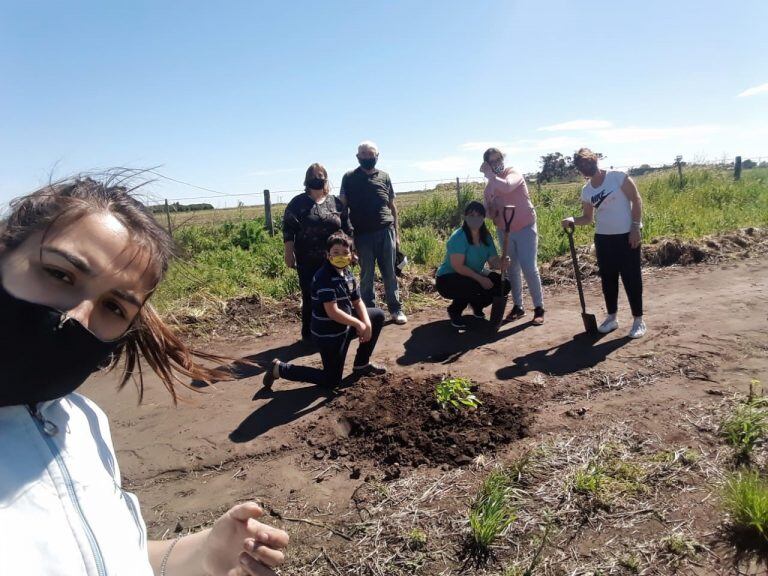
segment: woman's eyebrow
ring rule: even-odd
[[[41,252],[50,253],[61,257],[65,259],[76,268],[82,272],[90,276],[94,276],[94,270],[85,259],[77,255],[62,249],[52,246],[45,246],[41,248]]]
[[[110,292],[119,298],[129,303],[134,305],[139,308],[143,307],[143,302],[134,294],[130,292],[120,289],[114,289]]]

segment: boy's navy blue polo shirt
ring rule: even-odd
[[[360,298],[357,281],[348,268],[340,271],[333,266],[327,260],[314,276],[311,288],[312,306],[311,332],[315,336],[321,338],[337,337],[346,334],[350,327],[330,319],[325,311],[324,304],[328,302],[335,302],[341,311],[354,316],[352,303]]]

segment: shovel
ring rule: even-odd
[[[494,296],[491,309],[490,318],[491,327],[498,330],[502,323],[508,297],[504,295],[504,273],[502,270],[501,277],[501,281],[499,287],[499,294]],[[506,261],[507,255],[507,248],[511,225],[515,212],[515,206],[508,205],[503,207],[503,218],[505,223],[505,227],[503,236],[502,257],[502,262]]]
[[[574,269],[582,311],[581,315],[586,333],[591,334],[597,333],[597,322],[594,314],[587,314],[582,284],[581,273],[579,268],[578,261],[573,239],[574,229],[572,223],[566,230],[569,242]]]

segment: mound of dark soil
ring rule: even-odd
[[[733,232],[710,236],[694,241],[687,241],[676,238],[664,238],[656,239],[642,247],[642,259],[644,265],[657,267],[684,266],[707,262],[739,258],[745,258],[768,251],[768,229],[750,227]],[[574,282],[573,265],[569,254],[554,258],[552,262],[541,267],[542,282],[547,285]],[[597,276],[599,272],[597,265],[593,246],[582,246],[577,248],[582,277]]]
[[[439,377],[416,380],[409,378],[398,379],[391,377],[381,380],[367,380],[348,390],[338,401],[341,425],[347,437],[339,441],[337,449],[343,449],[358,458],[376,459],[384,466],[452,466],[468,464],[477,455],[491,451],[527,436],[533,408],[516,403],[512,398],[501,397],[481,389],[474,392],[482,403],[477,409],[441,409],[435,401],[434,392]]]

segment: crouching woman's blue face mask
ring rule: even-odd
[[[27,405],[63,397],[78,388],[94,371],[107,364],[122,340],[102,341],[89,331],[81,324],[55,309],[16,298],[5,290],[0,281],[0,406]]]

